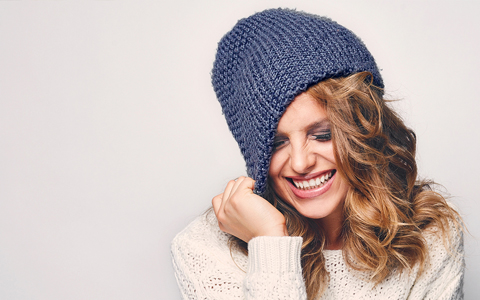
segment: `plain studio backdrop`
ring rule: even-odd
[[[463,215],[470,233],[466,235],[466,299],[475,299],[480,293],[480,267],[479,244],[480,231],[479,170],[480,106],[478,100],[480,81],[480,4],[476,2],[444,1],[171,1],[151,2],[98,1],[94,2],[28,1],[0,1],[0,299],[179,299],[180,295],[174,278],[169,249],[172,238],[194,218],[209,208],[213,196],[221,192],[228,181],[245,173],[244,162],[224,120],[210,82],[210,73],[218,40],[241,18],[270,7],[288,7],[330,17],[360,35],[381,67],[388,97],[401,100],[394,104],[418,137],[418,161],[421,176],[431,178],[445,186]]]

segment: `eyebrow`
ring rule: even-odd
[[[323,119],[310,125],[306,128],[308,133],[310,133],[312,131],[320,129],[330,129],[330,123],[328,119]]]

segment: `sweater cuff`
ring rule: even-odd
[[[251,273],[261,272],[276,273],[288,273],[292,272],[297,273],[302,271],[300,258],[301,256],[302,237],[278,237],[262,236],[251,239],[248,244],[248,272]]]

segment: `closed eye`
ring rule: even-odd
[[[326,132],[328,133],[324,133],[319,135],[313,135],[313,136],[315,140],[323,141],[327,141],[331,140],[331,132]]]
[[[273,147],[273,152],[274,152],[283,146],[287,141],[288,140],[282,139],[280,140],[274,140]]]

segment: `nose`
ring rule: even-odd
[[[290,162],[292,170],[299,174],[305,174],[310,172],[314,166],[316,161],[315,156],[309,149],[308,145],[300,145],[294,146],[292,145],[290,156]]]

